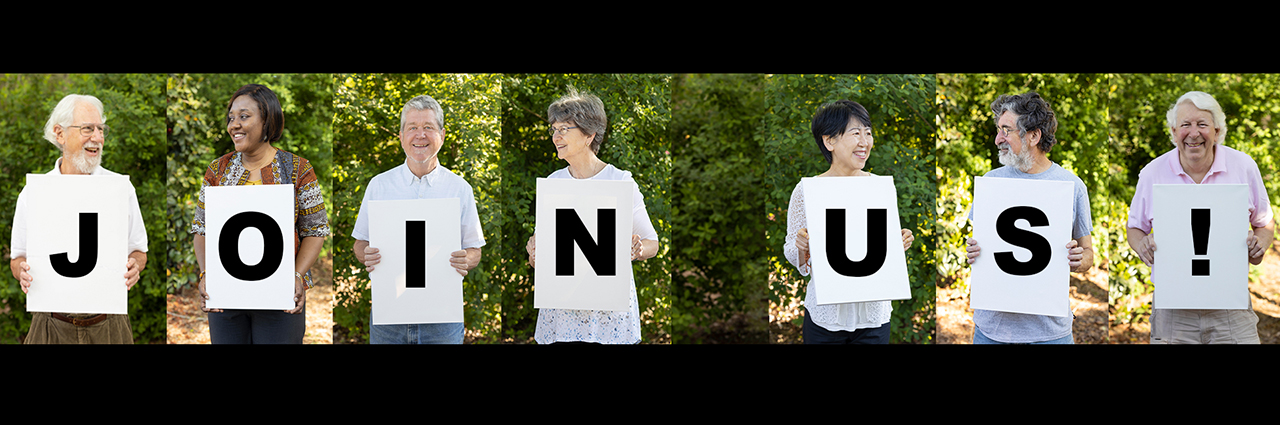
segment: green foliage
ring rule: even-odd
[[[934,100],[935,82],[933,75],[772,75],[767,78],[764,89],[768,111],[764,116],[764,164],[769,164],[763,180],[767,193],[765,204],[767,218],[766,249],[772,283],[770,298],[774,303],[785,305],[804,300],[805,280],[784,256],[783,246],[787,231],[787,211],[792,192],[803,177],[815,176],[828,170],[829,164],[817,148],[810,128],[814,114],[822,104],[843,99],[854,100],[868,109],[875,135],[875,147],[865,169],[874,174],[893,177],[898,196],[898,208],[902,227],[913,232],[916,241],[906,254],[913,298],[894,302],[892,321],[892,343],[932,343],[935,324],[935,226],[937,185],[934,163]]]
[[[1117,160],[1108,168],[1112,173],[1110,190],[1117,204],[1113,209],[1123,212],[1115,217],[1118,226],[1123,227],[1141,168],[1159,156],[1174,149],[1165,117],[1166,112],[1181,95],[1188,91],[1203,91],[1215,97],[1222,107],[1227,119],[1226,145],[1250,155],[1258,165],[1273,208],[1280,199],[1280,182],[1276,178],[1280,160],[1275,153],[1280,146],[1280,131],[1277,127],[1276,115],[1280,110],[1280,97],[1275,96],[1280,85],[1280,74],[1114,74],[1108,76],[1107,102],[1110,116],[1111,149],[1115,151]],[[1110,296],[1113,308],[1113,320],[1119,324],[1142,319],[1149,312],[1150,304],[1145,303],[1154,289],[1150,281],[1150,268],[1141,262],[1127,244],[1125,233],[1122,228],[1113,238],[1113,248],[1109,260],[1113,264],[1110,283]],[[1256,279],[1261,274],[1255,266],[1251,266],[1250,280]]]
[[[500,237],[487,241],[486,259],[492,251],[495,257],[493,275],[504,285],[502,303],[502,324],[505,341],[521,343],[533,341],[537,312],[533,307],[533,269],[527,265],[526,243],[533,234],[536,178],[545,177],[568,164],[557,158],[547,133],[546,108],[572,85],[582,92],[594,94],[602,99],[608,119],[605,140],[598,154],[600,159],[632,174],[639,186],[650,218],[659,235],[660,249],[656,258],[633,263],[634,279],[640,308],[643,342],[666,342],[669,334],[671,261],[669,253],[672,241],[672,199],[669,191],[672,166],[667,128],[671,115],[669,104],[670,75],[625,74],[543,75],[509,74],[502,77],[501,126],[502,155],[497,161],[504,176],[500,185],[501,201],[488,207],[501,209]]]
[[[167,292],[177,292],[185,285],[196,284],[199,270],[193,249],[194,238],[190,231],[204,173],[210,164],[219,157],[235,150],[226,129],[226,109],[232,94],[245,84],[255,83],[267,86],[277,95],[284,113],[283,137],[273,145],[310,161],[315,171],[325,198],[325,206],[332,218],[332,189],[327,178],[332,174],[332,129],[333,109],[331,76],[327,74],[173,74],[167,78],[167,95],[168,154],[166,158],[168,175],[165,188],[168,216],[163,234],[166,238],[168,259],[163,263],[167,277]],[[331,250],[332,238],[327,238],[321,254],[322,258]]]
[[[349,342],[367,343],[371,305],[367,273],[351,251],[355,241],[351,236],[367,183],[376,175],[403,164],[405,157],[399,138],[400,115],[404,104],[415,96],[426,94],[437,100],[443,109],[446,134],[443,148],[438,157],[442,165],[465,179],[473,188],[486,242],[480,264],[469,272],[463,281],[465,327],[477,343],[501,343],[501,304],[504,276],[497,273],[519,256],[506,255],[499,249],[503,218],[499,194],[503,174],[498,167],[499,151],[498,105],[501,94],[501,81],[498,75],[402,74],[335,75],[334,151],[337,155],[332,175],[335,188],[334,207],[330,215],[335,234],[334,268],[337,287],[334,312],[335,339],[344,334]]]
[[[757,74],[676,75],[671,82],[672,116],[669,130],[673,145],[671,151],[674,180],[672,202],[673,212],[672,335],[673,343],[705,343],[728,342],[766,343],[768,332],[768,252],[762,243],[766,230],[763,185],[765,170],[763,159],[765,107],[764,76]]]
[[[166,263],[165,237],[164,182],[165,165],[162,159],[165,150],[164,127],[164,76],[157,74],[119,74],[85,75],[0,75],[0,138],[7,142],[0,145],[0,204],[14,206],[28,173],[46,174],[60,155],[58,149],[43,138],[43,127],[53,108],[65,95],[74,93],[93,95],[103,102],[105,119],[112,132],[105,142],[102,167],[129,176],[136,192],[148,236],[148,265],[136,286],[129,291],[129,314],[135,343],[163,343],[165,339],[164,284],[160,266]],[[0,264],[0,274],[6,279],[0,290],[0,343],[18,343],[30,326],[30,315],[25,312],[25,297],[12,273],[8,260]],[[0,228],[11,229],[14,210],[10,207],[0,211]],[[10,240],[7,233],[0,241],[0,254],[7,260],[10,252]]]
[[[1107,131],[1111,81],[1110,76],[1095,74],[969,75],[938,74],[937,102],[939,106],[937,152],[939,193],[937,203],[939,245],[937,256],[937,278],[940,285],[957,285],[967,289],[968,270],[963,242],[972,234],[966,217],[972,203],[972,180],[999,166],[995,147],[995,118],[989,106],[999,95],[1038,92],[1054,110],[1058,123],[1056,142],[1048,158],[1081,178],[1088,189],[1093,228],[1092,237],[1095,249],[1095,267],[1115,273],[1116,240],[1123,237],[1128,198],[1116,196],[1115,186],[1124,184],[1114,177],[1124,172],[1116,162],[1119,158]]]

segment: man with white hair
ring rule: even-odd
[[[426,95],[420,95],[408,101],[402,110],[400,133],[401,146],[407,158],[404,163],[373,178],[367,186],[352,235],[356,240],[353,247],[355,256],[371,272],[380,261],[379,249],[369,245],[368,201],[416,199],[456,198],[460,201],[461,250],[451,253],[450,264],[459,274],[466,276],[470,270],[477,266],[482,256],[481,247],[485,245],[472,187],[461,177],[439,164],[438,156],[443,146],[445,133],[443,110],[436,100]],[[370,325],[370,344],[462,344],[464,337],[464,323],[447,323]]]
[[[1048,154],[1057,142],[1055,135],[1057,126],[1056,115],[1047,102],[1034,91],[1018,95],[1002,95],[990,105],[996,120],[997,132],[995,143],[999,151],[999,162],[1005,166],[986,173],[985,177],[1014,178],[1036,180],[1070,181],[1074,182],[1072,240],[1065,242],[1070,271],[1083,273],[1092,267],[1094,253],[1091,238],[1092,226],[1087,188],[1077,176],[1048,159]],[[975,327],[973,344],[1073,344],[1073,316],[1063,317],[983,310],[975,310],[973,319]],[[980,253],[978,242],[971,237],[967,242],[967,262],[972,265]],[[1063,302],[1069,305],[1070,299],[1064,296]]]
[[[54,109],[44,128],[44,137],[60,149],[62,154],[48,175],[118,175],[100,166],[109,127],[105,124],[102,102],[93,96],[71,94],[64,97]],[[134,343],[127,315],[34,312],[30,329],[24,340],[25,344],[63,344]],[[128,236],[128,257],[125,261],[124,274],[126,289],[130,289],[138,281],[147,261],[147,239],[135,191],[130,183],[128,204],[130,210]],[[27,202],[25,191],[19,195],[14,216],[11,240],[11,269],[26,294],[34,284],[27,259]]]
[[[1175,148],[1152,161],[1141,170],[1129,213],[1127,235],[1129,245],[1147,265],[1154,267],[1155,246],[1151,233],[1153,224],[1152,193],[1154,184],[1246,184],[1249,188],[1249,219],[1251,228],[1246,235],[1249,262],[1258,265],[1273,241],[1275,227],[1267,193],[1257,164],[1249,155],[1224,145],[1227,127],[1223,109],[1212,96],[1203,92],[1193,91],[1182,95],[1166,113],[1166,122]],[[1211,344],[1215,343],[1260,344],[1257,328],[1258,317],[1251,307],[1239,310],[1153,309],[1151,317],[1150,344]]]

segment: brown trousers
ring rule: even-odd
[[[23,344],[133,344],[132,332],[127,315],[109,315],[108,319],[89,326],[78,326],[53,317],[49,312],[34,312],[29,333],[25,337]],[[63,313],[64,316],[82,319],[97,316],[94,314],[85,314]]]

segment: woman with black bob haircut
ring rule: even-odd
[[[317,259],[325,238],[330,232],[321,191],[316,175],[309,161],[271,145],[282,138],[284,118],[281,106],[275,94],[264,85],[249,84],[242,87],[231,96],[226,113],[227,131],[234,145],[234,150],[212,162],[206,170],[191,230],[195,235],[194,247],[200,268],[199,285],[203,311],[208,312],[211,343],[217,344],[299,344],[303,342],[306,328],[305,317],[306,290],[314,286],[309,268]],[[271,310],[227,310],[203,308],[209,297],[205,288],[205,187],[220,186],[260,185],[265,184],[292,184],[294,189],[295,308],[283,311]]]
[[[568,92],[548,107],[549,135],[559,158],[567,162],[568,166],[549,175],[549,179],[571,179],[622,180],[631,182],[633,189],[633,233],[631,247],[631,261],[642,261],[656,256],[659,248],[658,235],[648,216],[642,195],[630,172],[618,169],[598,158],[597,154],[603,142],[607,124],[607,118],[602,101],[595,95],[580,93],[570,86]],[[541,344],[575,342],[613,344],[636,344],[641,338],[640,317],[634,280],[631,281],[628,311],[583,310],[539,308],[534,340]],[[530,237],[526,247],[529,255],[529,262],[536,267],[535,237]]]
[[[806,287],[803,339],[805,344],[887,344],[890,337],[891,301],[879,301],[818,305],[815,282],[811,278]],[[829,170],[815,177],[874,176],[864,169],[874,146],[869,112],[861,105],[848,99],[822,105],[812,120],[811,129],[814,140],[823,156],[829,162]],[[788,229],[784,244],[784,252],[787,259],[804,277],[811,274],[811,266],[803,184],[799,182],[793,190],[788,209]],[[909,249],[914,239],[910,230],[902,229],[903,250]]]

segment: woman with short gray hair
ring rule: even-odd
[[[568,93],[548,106],[549,135],[559,158],[567,162],[568,166],[549,175],[549,179],[608,180],[622,180],[632,182],[633,192],[633,222],[631,250],[631,261],[642,261],[656,256],[659,248],[657,232],[648,217],[642,195],[630,172],[618,169],[598,158],[597,154],[604,140],[607,126],[607,118],[602,100],[594,95],[581,93],[569,86]],[[622,311],[557,309],[540,308],[534,338],[540,344],[575,342],[612,344],[636,344],[641,338],[640,317],[634,280],[631,281],[628,310]],[[531,236],[526,246],[530,264],[536,266],[535,236]]]

